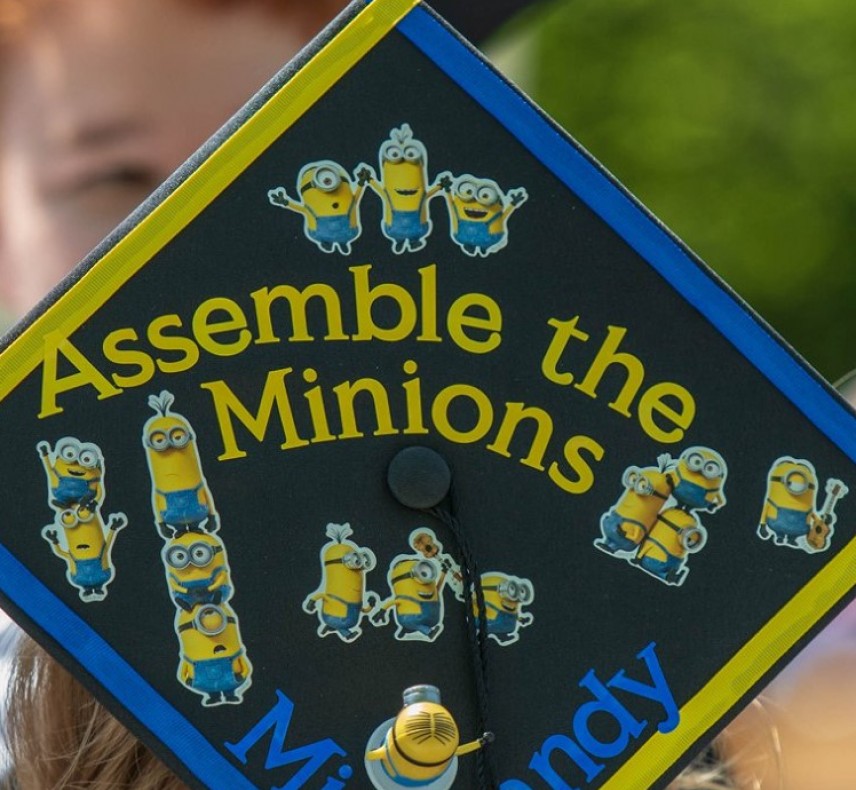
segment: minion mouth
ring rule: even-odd
[[[339,204],[338,202],[334,202],[332,205],[332,207],[335,211],[336,210],[339,208]]]
[[[504,603],[502,603],[502,608],[506,611],[510,613],[514,613],[515,611],[514,607],[508,605]]]
[[[410,196],[414,195],[418,193],[418,189],[395,189],[396,193],[402,196]]]
[[[433,593],[429,592],[425,592],[419,591],[418,594],[419,597],[425,600],[429,600],[433,597]]]
[[[468,218],[473,219],[481,219],[487,216],[487,211],[480,210],[474,209],[464,209],[464,212]]]
[[[76,548],[80,550],[85,550],[90,548],[90,544],[78,544],[77,543]]]
[[[70,468],[67,470],[70,475],[77,477],[82,477],[86,474],[84,470],[78,471]]]
[[[226,646],[222,645],[223,644],[219,644],[214,647],[213,652],[215,654],[226,651]]]

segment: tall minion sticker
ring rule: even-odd
[[[204,697],[202,705],[239,704],[244,693],[251,683],[252,668],[241,640],[238,620],[233,610],[226,603],[197,605],[192,611],[176,610],[175,629],[180,641],[180,661],[177,675],[179,680],[190,689]]]
[[[209,533],[184,532],[168,540],[161,552],[169,590],[176,607],[191,612],[195,606],[203,604],[219,604],[230,599],[233,590],[225,547],[218,537]]]
[[[338,252],[344,255],[351,254],[351,246],[361,233],[359,206],[371,171],[366,171],[354,178],[339,164],[330,160],[322,160],[306,164],[299,172],[297,181],[298,201],[289,197],[285,188],[281,186],[268,190],[268,199],[272,205],[300,214],[304,220],[304,235],[326,253]]]
[[[428,203],[440,189],[440,184],[428,185],[427,160],[428,156],[426,146],[414,136],[410,124],[404,123],[400,127],[392,129],[389,138],[379,148],[380,181],[370,166],[362,165],[358,171],[380,198],[383,206],[382,232],[392,243],[393,252],[398,254],[423,249],[432,230],[432,222],[429,216]]]
[[[448,790],[456,778],[459,756],[474,752],[493,740],[493,734],[487,733],[473,741],[461,745],[458,727],[449,710],[442,705],[439,689],[428,684],[407,688],[403,694],[403,707],[396,717],[381,724],[369,738],[365,755],[366,770],[372,786],[378,790],[399,790],[403,788],[424,788],[428,790]]]
[[[519,640],[519,629],[531,625],[534,619],[532,614],[523,611],[523,607],[531,604],[534,599],[534,590],[531,581],[498,572],[490,572],[481,575],[481,587],[484,597],[486,629],[488,636],[502,645],[510,645]],[[473,600],[473,614],[478,615],[475,594]]]
[[[724,486],[727,474],[727,467],[723,458],[718,452],[706,447],[691,447],[684,451],[675,463],[665,455],[661,458],[669,460],[668,474],[672,488],[672,495],[679,507],[689,510],[702,510],[714,512],[726,504]]]
[[[671,493],[672,487],[671,481],[665,470],[666,462],[664,458],[662,463],[656,467],[639,468],[635,466],[628,467],[623,474],[622,483],[625,489],[614,506],[601,517],[601,528],[602,538],[594,540],[594,545],[606,553],[627,552],[635,551],[652,528],[660,511],[664,506]]]
[[[127,520],[123,513],[111,514],[105,525],[94,502],[77,504],[56,513],[55,523],[43,528],[42,535],[51,545],[54,554],[66,562],[66,578],[71,585],[77,588],[80,599],[86,602],[103,600],[107,594],[107,586],[115,576],[111,553],[117,532],[126,526]]]
[[[394,613],[397,629],[394,637],[400,641],[424,641],[433,642],[443,630],[444,611],[443,590],[447,574],[436,559],[429,559],[406,555],[398,555],[391,563],[388,573],[388,582],[391,593],[389,597],[380,603],[371,621],[376,625],[386,625],[389,621],[390,612]]]
[[[680,586],[685,580],[689,571],[685,564],[688,555],[700,551],[706,543],[707,533],[693,512],[681,508],[671,507],[666,509],[657,516],[655,523],[641,545],[633,561],[643,570],[666,584]]]
[[[322,547],[320,554],[322,574],[320,587],[305,599],[302,609],[310,614],[317,613],[319,624],[317,633],[321,638],[335,633],[342,641],[349,643],[354,641],[363,633],[360,624],[363,616],[371,613],[377,604],[378,596],[373,593],[366,593],[365,575],[376,566],[375,556],[369,548],[360,547],[348,538],[354,533],[349,524],[331,524],[327,525],[326,534],[330,541]]]
[[[53,450],[47,441],[38,441],[37,448],[48,480],[49,502],[55,509],[62,510],[77,504],[97,507],[102,504],[104,496],[103,486],[104,462],[100,448],[95,444],[88,442],[81,442],[73,437],[65,437],[57,441]]]
[[[848,489],[842,481],[832,478],[825,484],[825,499],[820,512],[816,511],[818,479],[814,466],[807,460],[785,456],[776,460],[770,470],[767,481],[767,488],[757,533],[760,538],[766,540],[772,536],[775,545],[801,549],[810,553],[824,550],[829,547],[836,518],[834,510],[836,502],[848,493]]]
[[[468,255],[485,257],[504,248],[508,242],[508,218],[529,198],[525,188],[516,188],[504,193],[495,181],[467,174],[456,177],[447,172],[438,176],[438,183],[444,190],[449,215],[451,239]]]
[[[147,403],[157,413],[144,424],[142,441],[145,448],[152,482],[152,503],[155,521],[161,536],[167,539],[187,531],[201,531],[216,532],[218,525],[213,500],[202,471],[194,434],[188,421],[181,415],[171,411],[174,395],[163,390],[158,396],[150,395]]]

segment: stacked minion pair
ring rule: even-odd
[[[170,392],[149,396],[149,405],[156,413],[144,425],[143,438],[152,484],[152,504],[156,526],[164,544],[161,554],[168,588],[175,607],[174,628],[179,641],[180,659],[177,676],[186,687],[203,697],[202,705],[238,704],[251,682],[252,668],[241,639],[238,618],[230,603],[233,592],[226,548],[217,534],[220,526],[213,499],[203,473],[194,433],[188,419],[170,409],[175,399]]]

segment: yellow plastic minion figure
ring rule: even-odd
[[[393,790],[416,787],[434,790],[445,790],[451,786],[457,773],[457,757],[477,750],[493,738],[487,734],[476,740],[461,745],[457,725],[451,714],[441,703],[439,689],[430,685],[418,685],[406,689],[403,694],[403,707],[397,716],[378,727],[369,740],[365,757],[366,770],[373,786],[379,790]]]

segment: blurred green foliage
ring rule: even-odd
[[[538,102],[725,280],[822,374],[832,381],[856,366],[856,61],[856,4],[851,0],[688,0],[555,0],[528,16],[526,38],[533,41],[528,88]]]

